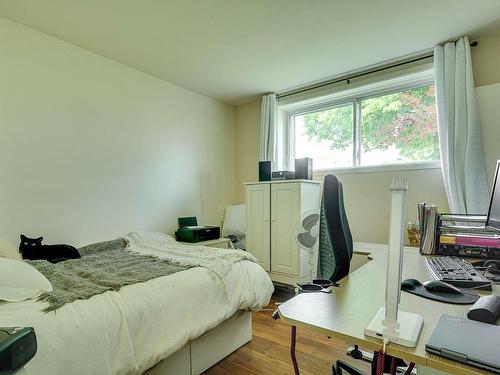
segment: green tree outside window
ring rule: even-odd
[[[361,148],[363,152],[369,152],[375,150],[386,150],[393,145],[405,159],[414,161],[423,160],[439,160],[439,149],[436,119],[436,109],[434,89],[434,85],[427,86],[362,100],[361,105],[361,117],[360,130]],[[304,126],[309,140],[322,141],[326,140],[331,142],[331,149],[337,149],[344,150],[352,144],[352,129],[353,125],[352,106],[348,105],[304,115]]]

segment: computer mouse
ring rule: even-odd
[[[439,280],[427,280],[429,281],[425,281],[422,285],[426,288],[427,291],[435,293],[456,294],[463,294],[461,290],[458,288],[454,286]]]
[[[406,279],[401,282],[401,289],[406,291],[413,290],[417,287],[422,285],[418,280],[414,279]]]

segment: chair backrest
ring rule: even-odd
[[[320,221],[319,261],[318,264],[318,277],[330,279],[335,282],[348,275],[353,251],[353,246],[352,237],[345,210],[342,185],[334,175],[327,175],[324,179]]]

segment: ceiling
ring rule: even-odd
[[[104,0],[0,0],[0,15],[17,22],[181,86],[233,105],[244,103],[263,93],[283,90],[397,57],[427,49],[442,41],[466,34],[473,36],[484,28],[490,28],[500,22],[500,1],[496,0],[378,0]]]

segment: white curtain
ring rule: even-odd
[[[276,118],[277,114],[276,107],[277,105],[276,94],[270,94],[262,96],[261,117],[260,144],[260,161],[269,160],[275,164],[277,160],[277,149],[276,145],[277,133],[277,120]]]
[[[472,71],[472,66],[469,41],[466,36],[455,42],[450,42],[435,47],[434,54],[437,111],[439,139],[443,178],[449,206],[452,213],[482,214],[487,212],[489,197],[485,168],[479,117]]]

